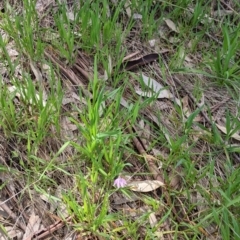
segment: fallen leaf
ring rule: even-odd
[[[160,181],[156,180],[146,180],[144,181],[134,181],[127,183],[126,187],[130,187],[131,189],[132,190],[138,192],[148,192],[153,191],[162,186],[164,186],[164,183]]]
[[[167,24],[163,24],[162,26],[161,24],[158,30],[159,35],[161,39],[163,39],[167,41],[168,40],[169,30],[167,26],[165,25]]]
[[[157,239],[163,240],[161,239],[164,239],[164,235],[163,232],[156,231],[154,234],[155,237],[156,235]]]
[[[166,90],[164,86],[159,83],[155,80],[142,74],[142,79],[145,85],[150,88],[156,93],[159,93],[158,98],[173,98],[173,95],[169,92],[171,91]],[[148,93],[147,95],[149,95]]]
[[[156,93],[154,92],[147,92],[139,90],[134,91],[139,95],[141,96],[150,98],[156,96]],[[171,99],[171,96],[169,92],[165,89],[162,89],[164,90],[160,90],[162,91],[158,93],[157,97],[158,99],[165,98]]]
[[[191,114],[191,111],[189,109],[188,98],[187,94],[186,96],[182,98],[182,108],[185,116],[186,115],[188,118]]]
[[[142,19],[142,15],[137,13],[134,13],[133,15],[133,19]]]
[[[185,57],[185,61],[189,62],[193,62],[193,61],[187,54]]]
[[[7,237],[0,232],[0,239],[6,240],[9,239],[22,239],[23,235],[22,231],[21,231],[17,229],[16,228],[15,226],[11,227],[13,226],[6,226],[4,230],[6,231],[7,235]]]
[[[126,203],[138,201],[136,200],[140,200],[140,197],[139,197],[133,193],[129,192],[128,195],[121,193],[123,192],[117,191],[112,194],[111,198],[114,204],[119,205]]]
[[[179,187],[181,183],[181,179],[179,175],[175,175],[173,173],[170,177],[170,182],[169,187],[170,185],[172,190],[173,189],[177,190]]]
[[[150,92],[144,92],[140,90],[136,90],[136,93],[141,96],[147,97],[151,97],[155,96],[159,99],[163,98],[167,98],[172,100],[176,102],[177,104],[177,105],[181,106],[181,104],[180,100],[174,97],[173,94],[162,85],[155,80],[146,76],[143,73],[142,75],[142,79],[145,85],[150,88],[154,91],[154,93]],[[157,97],[156,95],[155,93],[157,93]]]
[[[54,3],[54,0],[37,0],[36,2],[35,9],[38,15],[44,14],[43,13],[49,5]]]
[[[219,10],[213,12],[212,16],[215,17],[223,17],[227,15],[232,15],[235,13],[233,11],[229,10],[224,10],[226,9],[221,10],[217,9]]]
[[[158,222],[157,217],[156,219],[155,213],[151,213],[149,216],[149,222],[151,227],[153,228]]]
[[[132,16],[130,5],[131,7],[131,3],[127,0],[124,5],[126,12],[129,18],[131,17],[131,14]]]
[[[10,58],[13,59],[19,55],[19,52],[16,50],[14,45],[13,42],[10,42],[6,47],[6,49]]]
[[[67,11],[66,13],[67,17],[70,21],[74,21],[75,20],[75,16],[73,11]]]
[[[62,195],[62,191],[63,192],[65,191],[64,187],[60,184],[57,188],[55,192],[55,198],[56,196],[59,200],[60,201],[55,201],[55,207],[53,203],[53,208],[56,207],[56,203],[57,205],[57,212],[58,216],[59,216],[64,219],[66,219],[70,216],[69,215],[66,205],[62,200],[63,199]]]
[[[25,96],[25,94],[27,91],[27,89],[23,87],[20,87],[18,88],[14,86],[10,86],[9,85],[8,90],[10,93],[14,93],[16,97],[20,99],[20,98],[24,98],[22,99],[27,100]],[[37,94],[35,94],[35,97],[37,101],[40,101],[40,96]],[[29,103],[31,104],[35,104],[34,103],[33,99],[29,99]],[[46,106],[46,102],[43,98],[42,103],[44,107]]]
[[[149,45],[152,47],[154,47],[156,42],[156,39],[151,39],[153,40],[149,40]]]
[[[216,124],[217,128],[225,134],[227,134],[227,129],[224,127],[218,124]],[[230,136],[230,137],[236,140],[240,141],[240,135],[236,133],[235,133]]]
[[[32,239],[33,236],[35,232],[37,232],[39,230],[41,221],[40,217],[33,212],[32,213],[29,219],[28,224],[26,228],[26,231],[23,237],[23,240],[28,240]]]
[[[106,106],[105,101],[102,101],[99,107],[98,113],[99,111],[99,115],[101,118],[106,108]]]
[[[199,109],[200,108],[204,106],[205,104],[205,100],[204,93],[202,93],[201,98],[200,100],[199,98],[198,104]]]
[[[173,31],[177,33],[179,33],[179,29],[178,29],[173,21],[169,19],[164,19],[165,22],[169,28]]]
[[[30,65],[31,69],[34,74],[37,81],[41,83],[43,80],[42,79],[42,75],[38,68],[37,68],[32,60],[30,60]]]
[[[60,119],[60,125],[62,130],[61,133],[62,140],[63,138],[65,142],[66,141],[73,139],[75,134],[74,133],[78,128],[75,123],[74,121],[70,121],[70,119],[66,116],[62,116]],[[65,148],[65,151],[67,151],[71,152],[71,148],[69,145],[66,150]]]
[[[140,51],[135,51],[137,52],[134,52],[130,54],[129,54],[122,59],[123,62],[125,62],[130,59],[131,59],[137,55],[140,54]]]
[[[199,139],[200,138],[209,137],[212,135],[207,131],[202,129],[198,126],[197,125],[193,125],[192,127],[194,131],[192,131],[190,136],[196,143]],[[196,117],[197,119],[198,121],[198,116]],[[195,122],[196,122],[195,118],[194,121]]]
[[[128,109],[131,109],[129,108],[133,106],[131,105],[127,102],[125,98],[121,97],[120,104],[121,102],[121,105]]]
[[[173,44],[179,43],[180,41],[180,39],[176,37],[169,37],[168,41]]]

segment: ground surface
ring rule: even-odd
[[[195,1],[185,0],[165,1],[117,1],[113,0],[81,1],[12,1],[0,2],[0,70],[1,74],[0,113],[0,239],[240,239],[240,124],[239,120],[240,54],[240,3],[236,0]]]

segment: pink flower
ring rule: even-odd
[[[126,186],[127,184],[126,180],[123,178],[121,178],[120,176],[116,179],[115,180],[113,185],[118,188],[121,188]]]

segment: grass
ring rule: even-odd
[[[41,223],[38,227],[52,227],[57,221],[60,225],[59,229],[49,228],[54,239],[64,239],[70,236],[86,237],[100,239],[240,239],[240,222],[239,113],[239,53],[239,3],[235,0],[225,3],[217,0],[215,5],[208,1],[177,0],[173,1],[121,1],[117,4],[109,0],[79,1],[80,8],[72,3],[45,6],[44,11],[36,10],[34,1],[23,0],[22,5],[5,2],[0,17],[0,63],[1,69],[0,108],[0,183],[2,195],[0,206],[5,214],[0,224],[2,237],[7,239],[15,237],[10,230],[14,230],[19,240],[24,236],[30,215],[39,216]],[[140,78],[141,72],[154,79],[182,101],[181,105],[174,99],[161,98],[161,92],[151,94],[152,97],[140,97],[135,90],[150,91]],[[123,58],[137,51],[139,57],[151,53],[162,53],[159,60],[135,69],[133,74],[122,67]],[[166,186],[146,192],[127,187],[116,188],[113,183],[119,177],[134,181],[159,180],[159,175]],[[32,231],[39,239],[44,238],[41,231]],[[149,40],[155,39],[155,45],[150,47]],[[137,12],[142,19],[133,18]],[[173,21],[170,25],[166,25],[166,19]]]

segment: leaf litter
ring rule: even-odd
[[[140,95],[140,96],[149,97],[163,98],[167,98],[172,100],[180,106],[181,106],[180,100],[174,97],[173,94],[162,85],[153,79],[151,78],[149,78],[143,74],[142,73],[141,77],[145,85],[153,90],[154,94],[150,92],[143,92],[140,90],[136,90],[136,93]],[[156,93],[156,97],[155,95]]]

